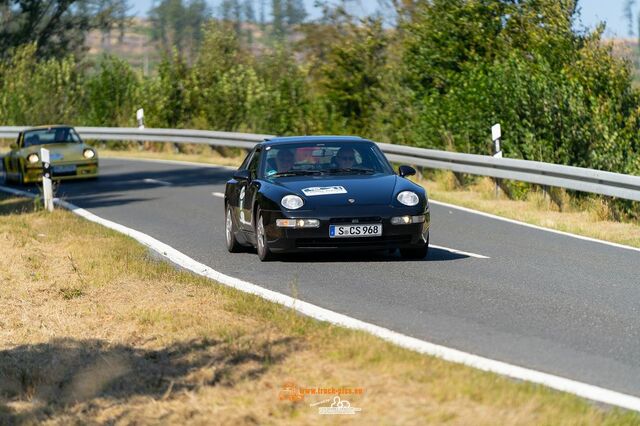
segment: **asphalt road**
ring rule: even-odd
[[[91,182],[66,182],[61,184],[57,195],[100,216],[151,235],[221,272],[347,315],[425,340],[491,358],[630,394],[640,397],[640,253],[521,226],[450,208],[432,205],[431,244],[484,255],[490,259],[475,258],[435,248],[424,261],[406,261],[395,255],[331,254],[294,255],[271,263],[261,263],[254,253],[229,254],[226,250],[224,240],[223,200],[211,192],[224,192],[224,182],[232,175],[229,169],[111,159],[101,159],[101,178]]]

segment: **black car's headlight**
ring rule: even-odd
[[[296,195],[287,195],[282,198],[281,203],[285,208],[290,210],[294,210],[298,209],[303,206],[304,202],[301,197],[300,197]]]
[[[397,196],[397,200],[402,204],[408,206],[414,206],[418,204],[420,200],[418,196],[415,192],[411,191],[401,191]]]
[[[91,159],[95,157],[95,151],[94,151],[91,149],[88,148],[84,150],[83,153],[84,158],[89,159]]]
[[[34,153],[33,153],[29,155],[28,154],[27,161],[32,164],[36,164],[39,160],[39,158],[38,154]]]

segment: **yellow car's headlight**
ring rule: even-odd
[[[91,149],[85,149],[83,152],[83,156],[87,159],[91,159],[95,157],[95,151],[94,151]]]
[[[34,153],[28,155],[27,160],[29,163],[34,164],[38,162],[39,161],[39,157],[38,154]]]

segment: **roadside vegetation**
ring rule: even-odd
[[[303,317],[287,309],[180,270],[162,261],[133,240],[63,211],[43,212],[30,200],[0,196],[0,268],[3,272],[0,282],[0,395],[0,424],[168,423],[177,422],[232,424],[325,424],[335,422],[335,417],[318,415],[318,407],[309,406],[325,397],[307,396],[301,401],[281,400],[284,385],[291,382],[302,388],[363,388],[363,394],[344,398],[363,411],[342,420],[348,423],[405,424],[443,423],[466,424],[638,424],[638,414],[592,404],[579,398],[539,386],[518,382],[401,349],[361,332],[350,331]]]

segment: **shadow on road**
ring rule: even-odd
[[[10,194],[0,193],[0,216],[14,215],[17,214],[27,213],[35,211],[38,207],[33,199],[23,198],[14,198],[9,195]],[[5,197],[11,199],[4,200]]]
[[[168,185],[180,188],[216,185],[224,184],[231,176],[233,171],[225,168],[199,167],[135,162],[111,160],[102,160],[101,164],[100,175],[97,179],[87,180],[72,180],[56,182],[55,196],[87,209],[99,207],[131,204],[151,199],[147,191]],[[15,187],[21,190],[35,193],[39,192],[38,185],[31,184]],[[139,170],[135,168],[144,166],[145,170]]]
[[[312,263],[335,262],[343,263],[362,262],[425,262],[448,261],[463,259],[471,257],[466,255],[457,253],[453,253],[446,250],[430,247],[427,258],[421,259],[408,259],[401,257],[398,251],[391,252],[387,251],[347,251],[300,253],[281,254],[275,260],[284,263],[290,262],[293,263]]]

